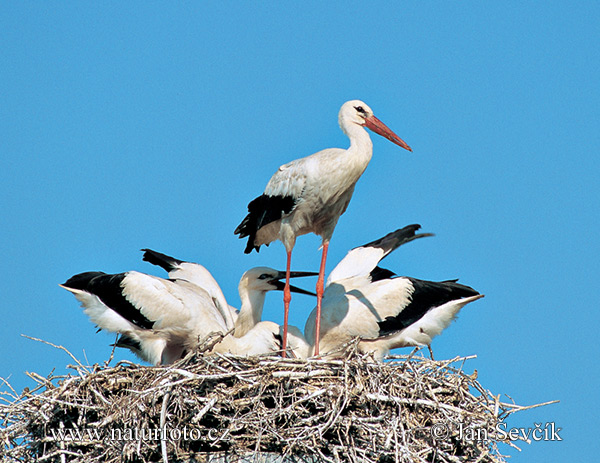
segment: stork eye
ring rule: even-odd
[[[361,106],[358,106],[354,108],[358,111],[358,112],[362,114],[366,114],[366,113],[365,109]]]
[[[261,274],[258,278],[260,280],[265,280],[271,278],[272,276],[268,274],[264,273],[265,274]]]

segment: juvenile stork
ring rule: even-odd
[[[287,255],[286,272],[290,272],[292,250],[297,237],[304,234],[314,233],[322,238],[322,255],[318,280],[316,285],[317,301],[314,354],[319,355],[319,323],[323,292],[324,276],[328,246],[339,217],[344,213],[351,199],[356,183],[366,168],[372,156],[372,143],[366,127],[405,149],[413,150],[383,123],[373,115],[373,111],[363,101],[353,100],[343,104],[339,113],[339,124],[342,130],[350,139],[350,146],[347,150],[336,148],[326,149],[281,166],[268,183],[263,194],[249,203],[247,215],[234,232],[241,238],[249,237],[245,252],[259,251],[261,245],[279,240],[284,244]],[[284,353],[287,340],[287,327],[290,301],[289,280],[286,275],[286,285],[284,291],[284,312],[283,341]]]
[[[219,285],[210,272],[203,266],[198,263],[183,261],[162,253],[150,249],[144,248],[142,260],[163,268],[168,274],[170,280],[185,280],[198,286],[206,291],[212,298],[216,308],[222,316],[227,328],[230,329],[234,327],[235,310],[229,306],[223,293]]]
[[[447,327],[465,305],[483,297],[477,291],[454,280],[439,282],[424,281],[409,277],[398,277],[392,272],[378,266],[379,261],[403,244],[432,234],[415,234],[420,225],[409,225],[368,244],[352,249],[330,274],[324,294],[320,330],[322,352],[334,355],[344,345],[356,337],[361,338],[358,347],[361,352],[373,352],[376,358],[381,359],[392,349],[401,347],[430,345],[431,341]],[[314,344],[314,331],[317,324],[317,309],[313,309],[307,321],[304,333],[309,344]]]
[[[267,267],[258,267],[251,269],[244,273],[238,286],[238,291],[242,302],[241,311],[227,303],[220,287],[210,272],[203,266],[193,262],[183,261],[159,252],[148,249],[141,249],[144,251],[143,260],[155,265],[159,266],[168,272],[169,279],[182,279],[194,284],[207,291],[211,296],[215,305],[225,320],[232,320],[231,327],[235,327],[233,335],[240,338],[261,321],[266,292],[272,290],[284,291],[284,284],[280,280],[286,276],[286,272],[280,272]],[[291,272],[291,278],[319,275],[313,272]],[[291,287],[294,292],[315,296],[315,294],[296,287]],[[268,280],[267,284],[263,280]]]
[[[221,311],[208,291],[185,279],[165,279],[134,271],[117,274],[106,274],[102,272],[87,272],[73,276],[60,286],[74,294],[84,308],[84,313],[101,329],[121,334],[116,346],[128,348],[144,360],[156,365],[171,363],[179,359],[196,346],[200,340],[214,333],[230,333]],[[277,337],[280,331],[267,322],[259,323],[266,292],[283,288],[284,284],[280,280],[286,273],[263,267],[248,270],[242,277],[239,288],[242,305],[235,324],[236,337],[231,334],[227,334],[221,344],[214,347],[215,351],[242,354],[266,353],[274,349],[279,351]],[[291,287],[292,292],[306,292],[299,288]],[[304,272],[295,272],[291,276],[304,276]],[[268,334],[267,339],[261,339]]]

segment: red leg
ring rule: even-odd
[[[316,288],[317,298],[317,310],[315,324],[315,335],[314,356],[319,356],[319,342],[320,330],[321,308],[322,300],[324,289],[324,278],[327,254],[328,250],[329,243],[328,241],[323,243],[323,249],[321,262],[320,267],[319,275]]]
[[[284,320],[283,327],[282,350],[282,357],[286,357],[288,326],[289,307],[291,299],[290,282],[291,252],[291,250],[287,252],[286,277],[284,292]]]

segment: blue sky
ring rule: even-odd
[[[103,362],[115,337],[95,331],[71,295],[57,286],[71,275],[88,270],[161,272],[142,262],[140,248],[148,247],[207,266],[220,283],[230,303],[238,306],[237,283],[243,271],[258,264],[284,269],[286,255],[280,242],[249,256],[243,254],[244,243],[232,235],[250,200],[259,195],[278,165],[327,147],[347,147],[347,140],[336,124],[338,109],[345,100],[361,99],[415,151],[410,153],[373,134],[374,156],[336,230],[330,248],[328,271],[352,248],[413,222],[437,237],[412,243],[386,259],[386,266],[400,274],[431,280],[458,278],[487,296],[464,309],[456,322],[432,344],[437,358],[477,354],[465,368],[478,370],[480,382],[495,393],[506,393],[524,405],[559,399],[562,403],[516,415],[509,425],[531,427],[537,422],[555,422],[565,441],[524,443],[522,453],[503,448],[518,461],[590,461],[600,452],[597,436],[598,367],[599,187],[600,115],[598,5],[592,2],[463,2],[262,2],[165,3],[153,2],[5,2],[0,20],[0,150],[3,166],[0,172],[0,250],[6,272],[1,281],[3,323],[0,327],[1,373],[17,390],[32,384],[23,372],[63,372],[70,359],[62,352],[21,337],[23,333],[62,345],[87,362]],[[299,238],[292,263],[296,270],[318,270],[318,237]],[[305,296],[294,296],[290,321],[302,328],[314,301]],[[281,295],[269,296],[264,318],[282,321]]]

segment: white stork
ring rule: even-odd
[[[244,335],[240,337],[228,335],[213,348],[213,352],[226,353],[247,356],[252,356],[283,352],[282,339],[282,327],[274,322],[268,321],[261,321],[255,325]],[[297,327],[290,325],[288,328],[288,344],[286,350],[293,358],[309,358],[311,347],[306,340],[302,333]]]
[[[134,271],[117,274],[106,274],[102,272],[87,272],[73,276],[60,286],[74,294],[84,308],[84,313],[101,329],[121,334],[116,346],[128,348],[143,359],[155,365],[173,363],[198,344],[199,340],[213,333],[226,333],[230,331],[221,312],[208,292],[194,283],[183,279],[165,279]],[[230,334],[213,350],[221,352],[227,351],[238,354],[263,353],[279,350],[279,330],[266,322],[255,324],[255,314],[261,314],[266,291],[282,289],[284,285],[280,280],[286,273],[263,267],[248,270],[242,277],[239,288],[242,305],[236,324],[237,337]],[[292,276],[305,276],[305,272],[296,272]],[[306,292],[292,286],[291,291]],[[261,339],[267,332],[271,333],[267,339]],[[248,327],[249,322],[257,325]]]
[[[258,267],[248,270],[242,277],[238,286],[238,290],[242,304],[240,311],[227,303],[219,285],[207,269],[201,265],[193,262],[183,261],[150,249],[141,249],[144,251],[143,260],[160,267],[167,271],[170,279],[181,279],[197,285],[209,293],[220,312],[225,312],[224,319],[228,316],[235,328],[233,333],[235,337],[241,337],[261,321],[266,292],[272,290],[284,290],[284,285],[281,281],[287,274],[267,267]],[[314,272],[291,272],[291,278],[319,275]],[[315,296],[315,294],[296,287],[292,287],[294,292]],[[263,281],[268,280],[267,286]],[[227,309],[222,309],[223,305]]]
[[[185,280],[198,286],[206,291],[212,298],[217,309],[221,314],[225,322],[227,329],[234,328],[235,309],[229,306],[223,293],[219,285],[210,272],[204,267],[198,263],[183,261],[159,252],[145,248],[142,259],[154,265],[161,266],[168,274],[170,280]]]
[[[234,232],[241,238],[249,237],[245,252],[249,253],[254,249],[258,251],[261,245],[279,240],[284,244],[287,254],[286,272],[290,271],[292,250],[298,236],[312,232],[322,238],[322,256],[316,289],[317,297],[317,315],[314,354],[319,355],[319,325],[326,259],[329,243],[338,219],[345,211],[351,199],[356,183],[366,168],[372,156],[372,142],[364,126],[411,152],[413,150],[374,115],[372,111],[363,101],[353,100],[343,104],[339,113],[339,123],[342,130],[350,139],[350,146],[347,150],[336,148],[326,149],[281,166],[268,183],[263,194],[249,203],[248,208],[249,213]],[[287,324],[291,295],[288,289],[289,280],[286,276],[286,287],[284,291],[284,314],[283,341],[284,353],[287,340]]]
[[[322,352],[332,354],[342,346],[356,337],[361,338],[358,346],[360,351],[373,352],[376,358],[381,359],[392,349],[401,347],[430,345],[431,341],[447,327],[464,305],[484,297],[472,288],[459,284],[456,280],[437,282],[424,281],[409,277],[398,277],[391,271],[378,267],[378,262],[402,244],[432,234],[415,234],[420,225],[409,225],[368,244],[351,250],[329,275],[323,301],[320,331]],[[307,341],[312,345],[318,310],[314,309],[306,322],[305,333]]]

